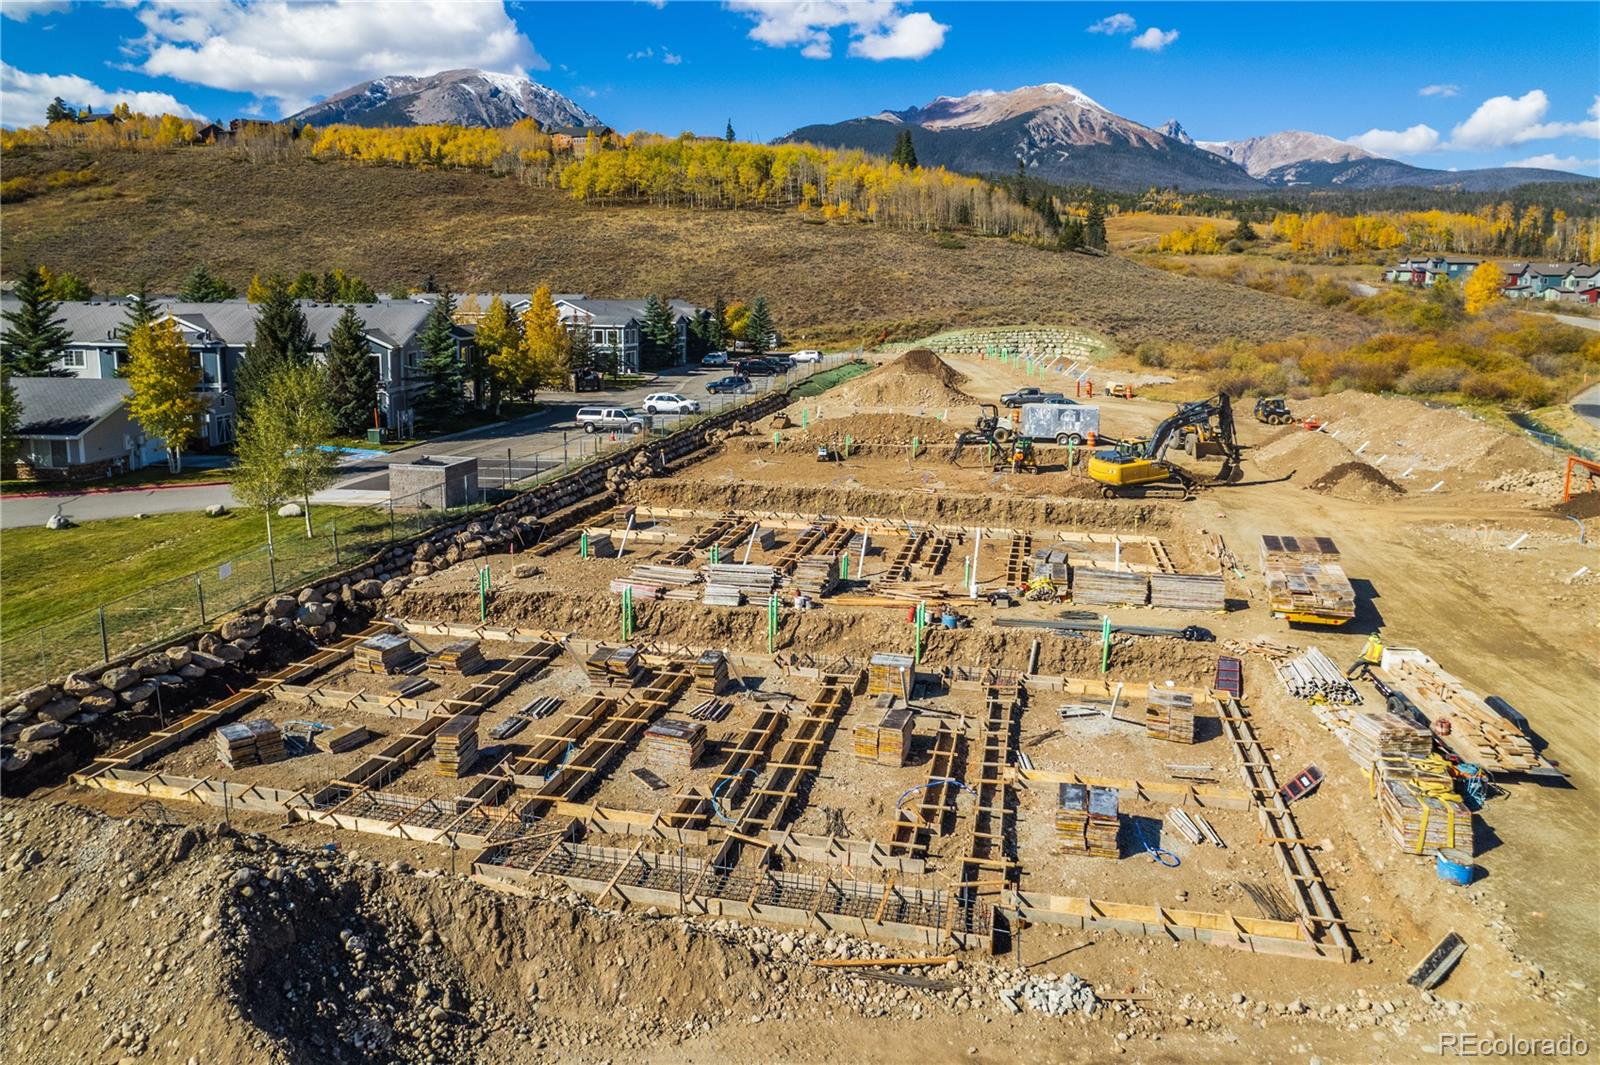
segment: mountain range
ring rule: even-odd
[[[1154,186],[1231,191],[1285,187],[1386,188],[1404,186],[1457,188],[1468,191],[1496,191],[1539,181],[1574,182],[1594,179],[1555,170],[1505,167],[1460,171],[1432,170],[1378,157],[1359,147],[1316,132],[1288,131],[1233,141],[1195,141],[1175,119],[1156,129],[1117,115],[1071,85],[1052,83],[1004,91],[984,90],[957,97],[939,97],[926,105],[833,123],[802,126],[779,140],[889,153],[901,131],[911,128],[918,162],[966,172],[1006,175],[1017,169],[1019,160],[1029,174],[1058,183],[1141,189]]]
[[[601,120],[560,93],[523,76],[472,69],[443,71],[426,77],[399,75],[382,77],[347,88],[289,117],[291,122],[321,125],[340,123],[368,126],[450,124],[474,127],[502,127],[530,118],[547,127],[599,126]]]

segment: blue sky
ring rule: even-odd
[[[9,126],[37,122],[52,95],[103,109],[124,98],[143,111],[170,110],[224,119],[241,115],[276,117],[356,82],[385,73],[423,74],[461,65],[522,72],[565,93],[615,128],[718,133],[730,117],[742,138],[771,139],[799,126],[923,103],[937,96],[1047,82],[1069,82],[1115,112],[1151,125],[1175,117],[1199,139],[1232,139],[1293,128],[1327,133],[1418,165],[1447,169],[1529,162],[1600,174],[1600,3],[1244,4],[918,3],[889,0],[543,3],[490,0],[346,0],[76,3],[71,0],[0,0],[0,121]]]

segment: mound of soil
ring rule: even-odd
[[[855,444],[908,444],[914,438],[924,443],[950,443],[957,432],[953,425],[937,418],[890,414],[856,414],[842,417],[827,418],[812,422],[806,433],[808,438],[820,441],[837,440],[842,441],[847,435]]]
[[[1379,502],[1400,497],[1405,491],[1374,467],[1364,462],[1350,461],[1336,466],[1306,486],[1314,491],[1342,499],[1365,502]]]
[[[914,408],[929,410],[964,406],[977,402],[960,388],[968,379],[927,348],[918,348],[907,352],[892,362],[838,389],[829,396],[829,405],[842,401],[851,408],[873,407]]]
[[[1271,442],[1252,451],[1249,458],[1272,472],[1280,474],[1294,473],[1303,481],[1315,481],[1327,476],[1336,468],[1359,460],[1343,443],[1324,432],[1308,432],[1297,427],[1286,431]]]
[[[1325,434],[1337,433],[1336,440],[1353,450],[1365,443],[1364,458],[1387,456],[1382,469],[1398,471],[1409,469],[1484,479],[1520,471],[1546,469],[1552,464],[1551,452],[1516,432],[1484,422],[1457,408],[1433,407],[1408,398],[1347,391],[1295,404],[1297,416],[1318,418],[1325,423]],[[1449,477],[1446,489],[1466,487]]]

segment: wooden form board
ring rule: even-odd
[[[1008,771],[1013,778],[1021,781],[1054,784],[1068,783],[1116,789],[1122,798],[1174,805],[1193,805],[1206,808],[1244,811],[1253,808],[1254,800],[1249,792],[1201,784],[1189,785],[1177,782],[1152,782],[1129,779],[1082,775],[1067,771],[1040,769],[1024,769],[1013,767]]]

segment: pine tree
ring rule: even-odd
[[[62,98],[57,95],[47,107],[45,117],[47,124],[61,121],[75,121],[75,113],[67,106]]]
[[[517,317],[512,315],[502,298],[496,293],[479,320],[475,336],[477,355],[474,365],[474,378],[475,392],[482,403],[482,386],[479,382],[480,377],[487,380],[489,397],[497,414],[500,410],[504,393],[500,376],[495,371],[496,360],[505,350],[515,350],[522,340]]]
[[[387,294],[389,299],[394,300],[404,300],[409,298],[411,294],[409,289],[403,284],[397,283],[391,287]]]
[[[1092,203],[1088,209],[1084,226],[1084,245],[1092,249],[1104,250],[1107,246],[1104,208],[1098,203]]]
[[[288,367],[308,365],[315,341],[302,310],[283,278],[275,276],[268,279],[266,297],[260,305],[256,320],[254,339],[246,345],[245,352],[237,367],[235,385],[236,403],[242,418],[256,398],[264,392],[266,383]]]
[[[1063,251],[1076,251],[1082,249],[1084,242],[1084,224],[1075,217],[1069,217],[1062,225],[1058,242],[1059,249]]]
[[[644,317],[640,327],[641,369],[658,369],[672,366],[677,360],[677,332],[670,306],[660,295],[652,294],[646,298]]]
[[[236,298],[238,292],[226,281],[212,274],[204,263],[199,263],[190,272],[179,291],[179,300],[186,302],[216,302]]]
[[[1051,232],[1056,234],[1060,231],[1062,223],[1054,202],[1054,197],[1047,194],[1040,198],[1038,208],[1041,216]]]
[[[746,341],[754,355],[758,357],[764,354],[771,348],[773,329],[771,315],[764,297],[758,296],[751,309],[745,329]]]
[[[736,140],[735,132],[731,122],[731,116],[728,120],[723,138],[725,142],[731,143]]]
[[[912,135],[908,128],[898,133],[891,153],[890,162],[906,169],[918,169],[918,163]]]
[[[1259,237],[1257,232],[1246,218],[1240,217],[1230,239],[1244,243],[1257,241]]]
[[[328,401],[338,432],[357,436],[374,425],[374,413],[378,400],[378,374],[365,333],[365,322],[356,315],[353,307],[347,306],[330,333],[325,354],[325,369]]]
[[[142,280],[128,304],[124,323],[119,329],[119,336],[126,342],[134,330],[141,326],[149,324],[155,320],[157,313],[157,306],[148,294],[148,283]]]
[[[4,329],[0,333],[0,365],[8,373],[19,376],[60,376],[64,372],[55,364],[72,338],[63,319],[55,317],[60,305],[50,297],[47,278],[39,267],[27,266],[18,275],[12,291],[19,307],[3,313]]]
[[[127,378],[131,391],[126,400],[130,415],[149,437],[164,441],[171,473],[181,472],[181,457],[184,446],[195,436],[198,420],[208,407],[208,400],[198,393],[202,374],[174,321],[171,317],[137,327],[129,337]]]
[[[297,299],[314,300],[316,297],[319,278],[313,271],[304,270],[297,274],[290,286],[291,295]]]
[[[725,351],[730,341],[728,321],[728,308],[722,296],[718,295],[715,299],[708,330],[707,339],[712,351]]]
[[[569,329],[569,350],[568,359],[572,372],[597,369],[597,353],[593,343],[590,329],[581,323],[574,328]]]
[[[330,271],[324,273],[318,282],[316,297],[317,302],[330,303],[338,301],[340,297],[340,286],[339,279],[334,272]]]
[[[9,372],[0,366],[0,464],[9,467],[17,452],[18,438],[21,422],[22,409],[12,386]]]
[[[420,367],[427,384],[417,403],[418,417],[436,428],[460,413],[464,405],[462,368],[458,356],[453,322],[454,300],[448,290],[436,300],[427,318],[419,340],[423,353]]]

